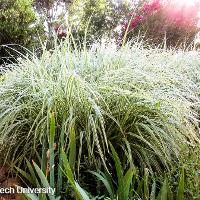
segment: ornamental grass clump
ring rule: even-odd
[[[74,128],[76,136],[77,147],[81,147],[79,154],[81,162],[87,165],[98,164],[100,159],[105,167],[110,161],[110,154],[108,145],[110,141],[123,159],[125,140],[129,142],[134,162],[137,166],[146,167],[153,170],[159,170],[163,167],[168,168],[174,159],[178,157],[179,149],[183,143],[193,143],[198,141],[198,137],[199,89],[199,73],[200,57],[184,52],[175,52],[149,48],[144,49],[140,43],[124,46],[118,49],[113,45],[108,46],[96,45],[86,50],[73,47],[67,39],[49,52],[44,48],[41,57],[37,58],[34,54],[22,57],[18,61],[13,70],[7,71],[0,85],[0,145],[1,154],[5,159],[21,163],[24,157],[31,158],[41,149],[44,138],[48,138],[49,122],[50,117],[54,112],[56,127],[55,143],[58,143],[61,126],[65,122],[65,146],[67,146],[71,129]]]

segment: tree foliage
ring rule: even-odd
[[[128,2],[124,1],[119,3],[117,3],[111,0],[98,0],[100,1],[92,0],[76,0],[78,1],[74,1],[70,9],[70,24],[72,24],[73,28],[73,33],[77,34],[77,35],[80,39],[84,37],[86,29],[87,29],[87,41],[92,42],[96,41],[104,36],[114,37],[116,36],[116,32],[115,30],[120,23],[120,22],[128,11],[129,10],[128,6]]]
[[[38,28],[38,24],[36,16],[32,6],[32,1],[30,0],[0,0],[0,44],[9,44],[13,43],[17,44],[26,45],[24,46],[30,45],[33,41],[33,37],[36,36]]]
[[[0,62],[2,62],[2,58],[8,57],[11,55],[7,51],[2,45],[15,44],[17,45],[11,48],[15,48],[19,50],[19,45],[23,46],[27,48],[32,47],[34,44],[39,42],[38,36],[42,36],[43,30],[42,26],[37,18],[33,8],[32,5],[32,0],[0,0],[0,54],[1,60]],[[13,54],[14,52],[10,53]]]

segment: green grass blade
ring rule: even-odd
[[[41,164],[41,168],[44,174],[46,173],[47,161],[47,153],[46,155],[47,151],[47,138],[45,134],[43,137],[43,138],[42,142],[43,140],[42,148],[42,157]]]
[[[47,179],[43,172],[34,161],[33,163],[34,167],[39,177],[43,187],[47,188],[51,188],[50,187],[53,189],[49,184]],[[48,194],[50,200],[55,200],[55,196],[54,198],[53,194],[49,193]]]
[[[147,168],[145,168],[144,177],[144,200],[148,200],[149,198],[149,188],[148,181],[149,173]]]
[[[75,186],[75,182],[72,170],[71,170],[69,162],[65,153],[63,149],[62,150],[62,154],[63,166],[65,171],[67,175],[67,177],[71,184],[73,188],[77,188]]]
[[[51,188],[54,188],[55,183],[54,178],[54,164],[55,166],[54,159],[54,145],[55,131],[56,127],[55,126],[55,120],[54,113],[52,113],[51,117],[50,132],[49,142],[50,156],[49,167],[50,165],[50,184]]]
[[[128,199],[129,198],[130,188],[130,187],[132,183],[133,175],[135,175],[136,172],[134,167],[130,167],[128,171],[126,173],[124,177],[124,194],[125,192],[124,196],[125,194],[125,199]]]
[[[74,190],[75,191],[78,198],[78,199],[83,200],[84,200],[81,193],[79,192],[83,192],[78,190],[81,188],[77,188],[77,184],[75,180],[74,179],[73,173],[70,167],[70,165],[66,155],[63,149],[62,151],[62,156],[64,169],[66,173],[66,177],[67,177]]]
[[[21,169],[15,166],[16,170],[25,178],[33,185],[35,185],[35,182],[31,176],[27,173]]]
[[[63,166],[62,161],[63,163],[62,158],[62,150],[64,147],[64,141],[65,125],[65,120],[63,120],[61,132],[59,142],[59,164],[58,171],[57,186],[57,193],[59,196],[62,189],[62,182],[63,184],[62,176],[63,172],[61,167]]]
[[[118,182],[118,191],[119,199],[123,200],[127,200],[125,198],[124,186],[124,183],[123,172],[120,160],[117,153],[114,148],[112,144],[110,142],[110,146],[113,157],[114,163],[115,161],[115,166],[117,174]]]
[[[168,190],[168,182],[166,177],[163,184],[163,185],[160,192],[160,200],[167,200]]]
[[[136,190],[136,194],[139,196],[143,196],[143,189],[142,191],[144,183],[144,182],[143,178],[142,180],[139,181],[138,179],[138,185]]]
[[[184,191],[185,177],[185,172],[184,167],[182,167],[181,174],[180,173],[180,178],[178,188],[177,196],[177,200],[184,200]]]
[[[29,199],[34,200],[39,200],[39,199],[36,194],[28,193],[24,193],[23,195]]]
[[[100,174],[96,172],[90,171],[88,171],[97,177],[100,181],[102,181],[107,190],[109,194],[111,199],[114,199],[114,191],[113,191],[111,186],[110,185],[108,180]]]
[[[37,178],[35,173],[34,170],[34,169],[29,161],[27,159],[25,160],[30,173],[32,178],[33,179],[35,183],[34,186],[39,187],[41,187],[40,182],[39,184],[38,178]]]
[[[76,181],[75,184],[77,190],[80,194],[82,198],[80,199],[86,200],[90,200],[89,196],[87,194],[84,189],[80,187],[80,186]]]
[[[69,159],[69,163],[72,170],[74,170],[76,158],[76,137],[74,127],[72,127],[70,135],[70,146]]]

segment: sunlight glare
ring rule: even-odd
[[[176,0],[176,4],[182,6],[188,6],[195,5],[193,4],[199,0]]]

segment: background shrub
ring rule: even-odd
[[[0,46],[0,51],[1,63],[7,60],[9,56],[10,58],[15,54],[17,50],[21,51],[24,49],[19,47],[19,45],[23,46],[27,48],[33,47],[35,44],[40,42],[39,37],[43,38],[42,34],[44,34],[43,30],[43,26],[37,18],[32,6],[32,1],[30,0],[0,0],[0,45],[13,45],[9,47],[16,49],[12,51],[8,48],[6,48],[2,46]]]
[[[136,35],[140,34],[144,36],[145,40],[152,44],[159,45],[163,43],[168,47],[177,47],[182,44],[186,46],[190,45],[193,41],[199,29],[197,26],[198,20],[198,1],[195,5],[187,6],[181,3],[158,0],[155,0],[148,2],[140,1],[143,2],[138,9],[133,8],[132,12],[129,13],[127,20],[124,22],[122,30],[122,35],[121,37],[125,35],[126,30],[128,30],[128,39]]]

